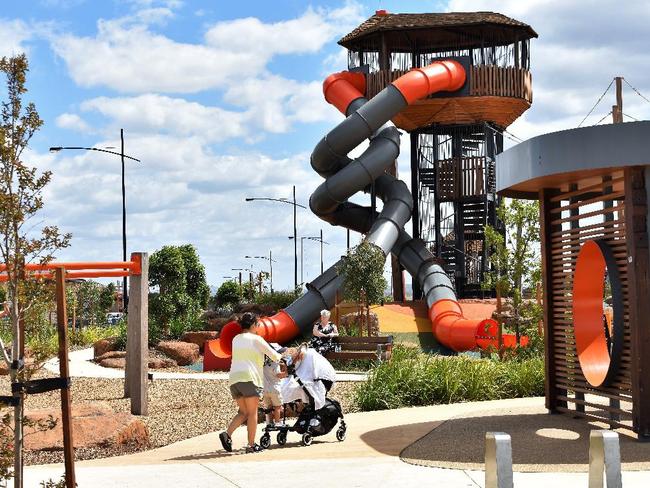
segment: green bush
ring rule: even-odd
[[[404,407],[486,400],[542,395],[544,391],[544,376],[543,359],[536,358],[513,361],[501,361],[490,359],[477,359],[466,356],[444,357],[422,353],[417,349],[398,345],[394,347],[391,361],[378,365],[370,374],[367,381],[358,385],[355,392],[355,402],[358,408],[363,411],[389,409]]]
[[[297,294],[292,291],[286,290],[282,291],[275,291],[272,293],[257,294],[255,301],[258,305],[264,305],[271,306],[276,311],[283,309],[290,305],[297,298]]]

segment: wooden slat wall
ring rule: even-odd
[[[482,65],[480,66],[471,66],[469,79],[470,83],[469,90],[469,96],[492,96],[522,98],[532,104],[532,76],[530,71],[522,68],[508,67],[504,68],[500,67]],[[390,83],[404,74],[409,70],[380,70],[367,75],[366,98],[372,98]]]
[[[628,276],[623,171],[611,173],[612,181],[586,185],[578,183],[578,188],[554,193],[544,191],[540,193],[545,244],[543,248],[544,258],[544,277],[546,309],[547,383],[547,407],[551,410],[574,413],[592,420],[596,419],[614,426],[632,427],[632,391],[630,321],[628,291]],[[594,388],[589,385],[582,374],[576,353],[572,316],[572,291],[575,262],[581,246],[588,239],[605,239],[614,252],[622,283],[624,302],[624,343],[621,367],[610,386]],[[604,208],[603,201],[613,201],[612,208]],[[606,221],[605,215],[612,213],[614,217]],[[611,186],[611,192],[605,192]]]
[[[451,158],[438,161],[438,169],[437,192],[441,200],[453,200],[464,197],[485,195],[485,157],[481,156],[474,157]]]

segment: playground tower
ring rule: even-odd
[[[414,202],[412,214],[413,237],[422,239],[428,248],[442,263],[453,282],[459,298],[480,297],[493,294],[480,288],[488,263],[484,232],[486,223],[499,228],[496,212],[498,198],[496,194],[495,155],[503,150],[503,130],[531,106],[532,88],[530,68],[530,39],[538,36],[529,25],[497,13],[485,12],[393,14],[380,10],[338,42],[348,50],[348,69],[366,73],[366,98],[370,99],[392,82],[412,68],[425,66],[439,59],[455,59],[465,67],[468,77],[462,90],[452,93],[437,93],[412,104],[391,120],[397,127],[410,133],[411,190]],[[403,284],[398,262],[393,258],[393,288],[396,301],[403,298]],[[421,290],[414,279],[414,299],[421,298]],[[398,172],[395,162],[393,174]]]

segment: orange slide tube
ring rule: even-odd
[[[345,71],[329,75],[323,83],[323,90],[324,96],[327,102],[335,106],[339,111],[345,115],[350,103],[356,99],[363,97],[366,87],[365,74]]]
[[[429,313],[429,317],[432,323],[432,328],[435,338],[442,344],[457,352],[465,351],[475,349],[479,344],[477,339],[484,336],[492,337],[496,336],[497,322],[492,319],[467,319],[463,317],[461,306],[457,301],[449,299],[443,299],[435,302],[430,308]]]
[[[408,104],[412,103],[427,96],[431,93],[442,91],[455,91],[459,89],[464,85],[466,78],[466,74],[464,69],[460,63],[452,60],[446,60],[435,62],[425,67],[412,69],[392,83],[402,94],[406,100]]]
[[[204,351],[203,371],[224,370],[228,370],[230,367],[232,350],[232,342],[235,336],[240,333],[242,329],[236,320],[224,325],[220,333],[220,337],[214,340],[206,341]],[[257,327],[253,330],[268,342],[285,343],[297,336],[300,332],[292,317],[283,310],[271,317],[262,317],[258,320]]]

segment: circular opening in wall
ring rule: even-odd
[[[622,345],[622,294],[617,267],[612,251],[604,241],[596,240],[587,240],[582,247],[576,262],[573,285],[573,319],[576,350],[583,374],[590,385],[597,387],[609,383],[618,370]]]

